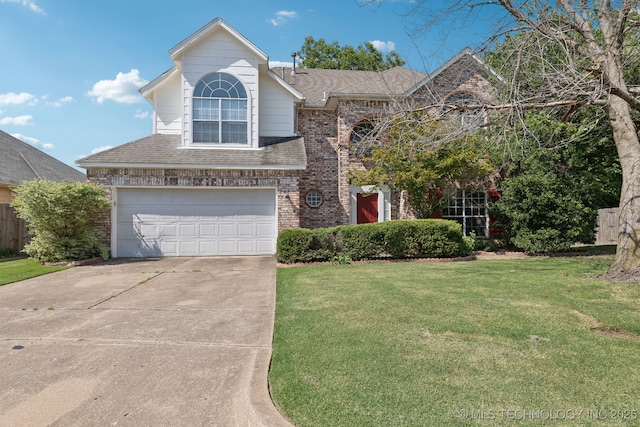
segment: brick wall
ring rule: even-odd
[[[495,97],[495,90],[488,80],[489,77],[486,69],[482,68],[473,58],[465,57],[459,61],[453,66],[445,70],[438,75],[415,94],[415,98],[416,102],[426,105],[431,105],[440,102],[445,98],[450,95],[457,92],[467,92],[474,95],[479,100],[485,102],[491,102]]]
[[[340,100],[335,110],[308,110],[302,109],[298,111],[298,130],[304,136],[308,162],[307,170],[302,172],[300,178],[300,227],[315,228],[349,224],[350,220],[350,186],[348,175],[350,168],[362,168],[362,164],[349,158],[349,143],[351,132],[354,126],[362,122],[385,114],[397,107],[386,101],[369,100],[357,101],[348,101]],[[415,94],[406,104],[435,105],[445,97],[456,92],[467,92],[486,102],[491,100],[494,92],[488,80],[486,71],[474,60],[464,57],[456,66],[442,72],[431,82]],[[407,200],[406,192],[394,190],[391,194],[391,219],[409,219],[414,218]],[[323,195],[323,204],[316,208],[309,207],[305,202],[306,193],[316,190]]]
[[[313,110],[298,110],[298,131],[304,136],[307,159],[307,169],[300,174],[300,227],[311,228],[327,227],[349,223],[348,199],[346,206],[340,191],[342,177],[339,165],[342,161],[344,148],[340,147],[338,136],[338,120],[337,111]],[[311,191],[317,191],[322,195],[323,203],[315,208],[309,207],[305,201],[306,195]]]

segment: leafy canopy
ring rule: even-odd
[[[304,43],[298,54],[302,57],[301,65],[306,68],[372,71],[381,71],[395,67],[404,65],[405,62],[394,50],[384,55],[376,49],[371,42],[365,42],[364,46],[360,45],[355,48],[349,45],[340,46],[337,41],[330,43],[321,38],[317,40],[310,36],[307,36]]]
[[[481,145],[482,139],[477,135],[450,140],[452,122],[445,120],[434,120],[426,111],[415,111],[405,115],[398,115],[383,141],[372,149],[371,156],[362,159],[367,168],[350,172],[350,177],[359,185],[384,185],[407,192],[413,214],[418,218],[430,218],[441,206],[441,190],[473,186],[483,181],[491,173],[492,169],[484,157]]]
[[[23,250],[33,258],[43,261],[53,262],[81,260],[106,255],[106,250],[101,243],[102,234],[92,226],[96,217],[109,211],[110,204],[105,187],[79,182],[70,183],[34,180],[23,183],[14,190],[15,198],[12,204],[20,217],[29,223],[29,232],[32,237],[31,241]]]

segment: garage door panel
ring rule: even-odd
[[[251,240],[247,241],[248,240],[239,240],[237,249],[239,254],[249,254],[254,252],[255,250],[255,242]]]
[[[221,223],[218,227],[218,235],[222,238],[224,238],[235,237],[237,232],[236,229],[236,223]]]
[[[158,232],[158,227],[155,225],[136,224],[138,225],[135,227],[136,233],[143,236],[158,237],[159,233]]]
[[[208,238],[217,236],[217,228],[216,224],[200,224],[199,227],[199,236],[202,238]]]
[[[116,222],[117,226],[116,249],[117,256],[154,256],[260,254],[273,254],[275,250],[276,227],[275,190],[201,190],[179,189],[118,189]]]
[[[197,255],[198,253],[197,249],[198,249],[197,241],[183,241],[178,241],[179,249],[178,253],[181,254],[189,256],[190,255]]]
[[[213,254],[218,253],[217,246],[217,242],[212,240],[206,240],[202,241],[198,241],[198,252],[201,253]]]
[[[272,250],[272,246],[273,244],[271,239],[260,239],[256,240],[256,251],[260,253],[268,253],[268,251]]]
[[[257,223],[256,226],[256,236],[261,237],[268,237],[273,236],[274,232],[274,228],[273,224],[267,223]]]
[[[182,238],[188,238],[192,237],[194,238],[198,236],[197,230],[198,228],[196,224],[195,223],[193,224],[179,224],[179,236]]]
[[[218,244],[219,246],[219,254],[222,255],[233,255],[237,254],[236,243],[238,243],[234,240],[219,240]]]
[[[163,236],[174,236],[172,237],[178,236],[178,229],[177,224],[160,224],[158,225],[152,225],[156,228],[157,232],[156,237]],[[143,229],[143,235],[147,235],[148,234],[144,233],[144,227]]]
[[[159,247],[160,251],[163,253],[168,253],[173,254],[177,253],[177,242],[174,240],[162,240],[158,245],[156,241],[148,241],[149,246]]]
[[[237,235],[240,237],[251,237],[255,235],[255,224],[251,223],[239,223],[237,226]]]

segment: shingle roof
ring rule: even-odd
[[[323,107],[327,99],[332,96],[373,97],[391,97],[404,95],[414,87],[428,78],[428,74],[400,67],[395,67],[382,72],[300,68],[292,75],[292,68],[274,68],[273,71],[299,92],[305,95],[305,105],[309,107]]]
[[[77,162],[81,167],[157,167],[231,169],[304,169],[306,165],[306,155],[303,137],[284,138],[279,141],[271,139],[268,146],[257,149],[193,148],[182,148],[180,142],[180,135],[155,134],[81,159]]]
[[[44,179],[52,181],[85,181],[87,177],[83,173],[69,166],[32,146],[0,130],[0,183],[12,185],[18,185],[22,182],[37,179]]]

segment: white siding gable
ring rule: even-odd
[[[154,108],[153,127],[154,125],[153,133],[166,134],[180,134],[182,129],[182,115],[181,84],[180,74],[175,74],[154,91],[154,97],[153,102]]]
[[[290,136],[294,134],[294,97],[269,75],[262,75],[259,92],[260,102],[259,115],[260,113],[260,136],[273,137],[286,136]]]
[[[303,96],[274,74],[268,68],[268,57],[249,41],[218,18],[170,50],[170,54],[175,66],[140,90],[154,108],[153,125],[153,132],[159,134],[176,134],[181,135],[182,146],[187,147],[192,146],[192,110],[193,90],[200,80],[208,74],[220,72],[232,75],[242,83],[247,92],[248,124],[247,128],[248,144],[224,145],[224,148],[259,148],[259,137],[286,137],[295,135],[295,103],[303,100]],[[200,143],[196,146],[216,148],[221,145]]]
[[[191,121],[192,99],[193,89],[200,79],[208,74],[216,72],[224,72],[232,75],[241,81],[247,91],[248,100],[249,136],[249,147],[258,147],[258,114],[259,108],[258,95],[259,91],[258,60],[253,52],[237,39],[224,30],[219,28],[211,34],[186,51],[181,58],[182,70],[183,138],[183,145],[187,146],[191,145]]]

